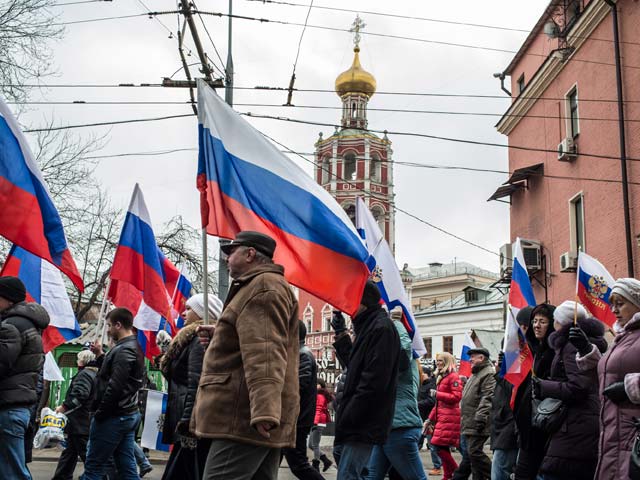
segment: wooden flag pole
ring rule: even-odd
[[[578,298],[577,295],[574,304],[574,327],[577,326],[577,318],[578,302]]]
[[[96,340],[101,337],[101,343],[104,343],[104,339],[106,328],[106,315],[108,307],[110,303],[107,297],[110,286],[111,281],[111,277],[108,277],[104,292],[100,311],[98,319],[98,328],[96,328],[96,333],[98,333],[95,338]]]
[[[203,324],[208,326],[210,322],[209,318],[208,297],[209,294],[208,289],[208,259],[207,238],[207,234],[206,227],[202,227],[202,240],[203,262],[203,291],[204,301]]]

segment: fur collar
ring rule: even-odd
[[[189,344],[194,337],[195,337],[197,328],[202,322],[200,321],[184,326],[172,340],[166,352],[163,356],[160,362],[160,370],[168,379],[171,374],[171,364]]]

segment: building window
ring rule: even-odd
[[[453,354],[453,336],[443,336],[443,351],[448,353]]]
[[[356,180],[356,157],[353,153],[349,153],[344,156],[343,164],[344,166],[344,172],[343,179],[347,181]]]
[[[581,192],[569,200],[570,210],[570,239],[571,251],[576,253],[585,251],[585,235],[584,212],[584,198]]]
[[[313,308],[310,303],[308,303],[303,313],[303,321],[307,329],[307,332],[310,333],[313,331],[313,317],[314,313]]]
[[[423,341],[425,346],[426,352],[425,357],[430,359],[433,358],[432,355],[432,338],[430,337],[423,337]]]
[[[373,154],[371,158],[371,180],[379,182],[382,180],[382,174],[381,176],[382,166],[382,162],[378,154]]]
[[[328,156],[323,158],[320,164],[321,168],[321,183],[324,184],[328,183],[330,178],[330,167],[331,169],[330,160],[330,156],[329,158]]]
[[[578,95],[577,86],[574,86],[569,92],[566,96],[567,128],[567,136],[570,136],[572,138],[576,138],[579,133],[579,124],[578,101]]]
[[[331,324],[330,324],[332,313],[332,308],[329,304],[325,304],[325,305],[322,310],[322,331],[325,332],[331,331]]]
[[[467,303],[474,302],[478,300],[478,294],[477,290],[471,288],[465,291],[465,302]]]
[[[525,77],[524,72],[519,78],[517,81],[518,94],[520,94],[524,91],[525,87]]]
[[[354,225],[355,225],[355,205],[349,203],[344,205],[343,204],[343,208]]]
[[[383,208],[376,206],[371,209],[371,212],[383,236],[386,237],[385,218],[385,214]]]

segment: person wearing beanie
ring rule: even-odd
[[[191,421],[191,430],[200,438],[208,438],[212,440],[204,471],[203,478],[254,478],[273,479],[277,478],[282,448],[294,448],[296,444],[296,421],[300,406],[298,371],[299,364],[298,303],[294,293],[284,275],[284,266],[273,263],[273,256],[277,248],[277,241],[261,232],[245,231],[238,233],[232,242],[221,247],[232,279],[223,310],[216,324],[199,326],[198,333],[201,342],[207,345],[205,352],[201,379]]]
[[[594,478],[598,453],[600,403],[596,371],[582,371],[577,364],[577,349],[569,340],[570,329],[574,324],[574,317],[580,329],[588,336],[590,342],[603,352],[607,349],[603,324],[595,318],[590,317],[582,306],[573,301],[565,301],[553,311],[554,325],[555,331],[550,334],[547,341],[548,346],[555,351],[548,378],[540,378],[535,371],[531,384],[533,397],[538,400],[551,399],[561,400],[565,408],[565,417],[559,429],[549,433],[546,449],[539,471],[543,477],[558,478],[571,478],[577,480],[590,480]]]
[[[282,452],[293,475],[302,480],[323,480],[324,478],[318,471],[319,461],[312,467],[307,456],[307,439],[314,424],[314,419],[316,411],[317,385],[317,365],[314,355],[305,344],[307,329],[305,323],[299,320],[299,340],[300,344],[299,357],[299,374],[300,412],[296,424],[296,448],[284,448]]]
[[[0,457],[4,462],[1,469],[3,478],[31,478],[26,462],[25,437],[28,433],[31,414],[38,400],[37,386],[44,362],[42,331],[49,325],[49,316],[46,310],[38,304],[25,302],[27,289],[18,277],[0,277]]]
[[[380,304],[380,293],[375,283],[369,279],[364,287],[359,306],[352,320],[355,337],[353,341],[347,330],[344,316],[339,312],[334,312],[331,324],[335,332],[334,348],[339,361],[347,370],[344,388],[336,415],[335,445],[342,446],[342,451],[338,468],[338,478],[361,478],[374,446],[384,444],[388,438],[394,415],[394,408],[401,351],[399,335],[387,312]]]
[[[526,334],[531,322],[531,314],[534,308],[530,306],[525,306],[519,310],[516,316],[516,321],[524,334]]]
[[[600,437],[595,480],[611,480],[623,478],[640,478],[640,471],[630,469],[631,447],[637,434],[637,429],[634,424],[634,418],[640,418],[640,347],[640,281],[633,278],[620,278],[613,284],[609,298],[611,309],[617,319],[613,327],[615,338],[607,352],[603,353],[592,341],[587,331],[580,326],[570,328],[569,340],[578,351],[577,358],[578,367],[584,371],[597,373],[599,391],[602,405],[599,421]]]
[[[159,367],[168,384],[168,397],[162,432],[163,443],[173,445],[162,479],[199,480],[204,468],[210,442],[206,439],[196,439],[189,431],[189,424],[201,375],[204,353],[204,349],[196,333],[198,327],[202,325],[205,310],[204,295],[200,293],[191,296],[185,303],[185,310],[182,314],[184,325],[171,341],[160,361]],[[222,302],[211,293],[208,297],[208,309],[210,323],[215,324],[222,311]]]

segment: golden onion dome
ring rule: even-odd
[[[362,93],[370,97],[376,92],[376,81],[374,76],[362,68],[359,58],[359,53],[360,49],[356,46],[354,50],[355,55],[351,67],[342,73],[336,78],[335,85],[336,93],[341,97],[348,93]]]

